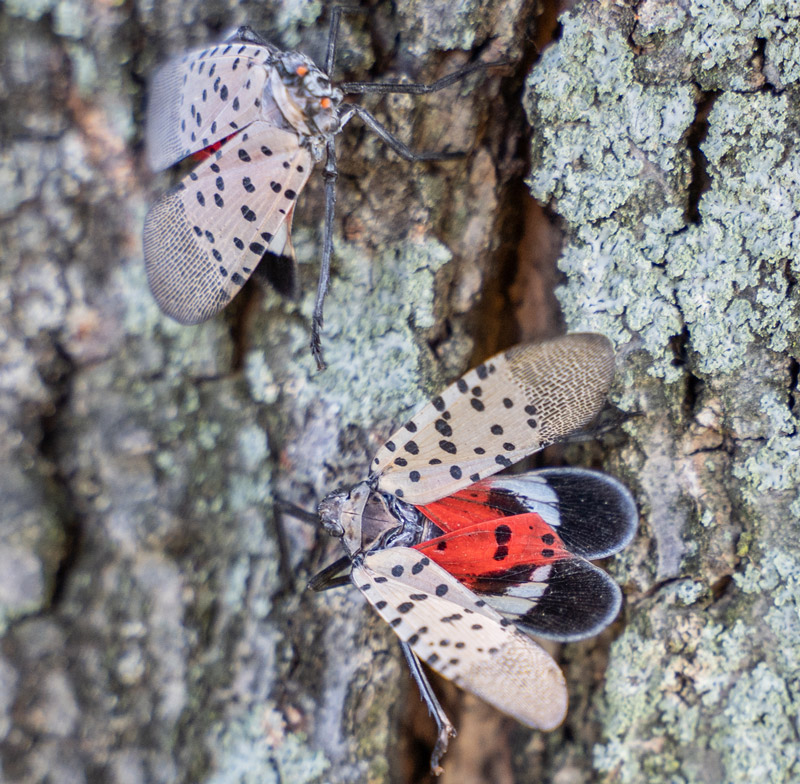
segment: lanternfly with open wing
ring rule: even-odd
[[[348,490],[330,494],[318,508],[325,530],[342,539],[347,555],[311,582],[317,589],[341,583],[343,569],[400,637],[403,649],[438,725],[439,739],[431,765],[436,769],[452,729],[416,663],[417,657],[435,670],[532,728],[554,729],[566,715],[566,683],[554,661],[523,631],[565,641],[595,635],[618,615],[622,594],[614,581],[586,559],[605,557],[621,550],[635,534],[637,519],[636,507],[627,489],[612,477],[581,469],[550,469],[513,476],[493,476],[501,469],[589,424],[603,406],[614,373],[614,356],[609,340],[597,334],[574,334],[544,343],[518,346],[491,358],[446,389],[389,438],[372,461],[370,478]]]

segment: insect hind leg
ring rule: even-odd
[[[338,168],[336,158],[335,144],[332,138],[326,145],[326,162],[323,174],[325,181],[325,217],[323,233],[323,246],[317,292],[312,320],[312,332],[310,345],[313,356],[317,364],[318,370],[324,370],[326,366],[323,355],[321,340],[321,334],[323,326],[323,308],[330,281],[330,270],[333,247],[333,220],[335,211],[336,191],[336,182],[338,178]]]
[[[436,723],[438,735],[431,758],[431,771],[437,776],[443,773],[439,763],[442,757],[446,752],[449,744],[449,739],[457,734],[455,729],[445,713],[434,693],[429,681],[422,668],[419,660],[407,643],[401,641],[401,649],[405,657],[412,675],[419,689],[421,697],[426,704],[429,713]]]
[[[270,44],[258,33],[254,29],[247,25],[242,25],[235,29],[225,37],[224,41],[228,43],[235,42],[249,43],[265,47],[273,51],[274,47]]]

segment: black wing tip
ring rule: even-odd
[[[521,629],[535,635],[556,641],[565,642],[579,641],[597,635],[611,624],[618,616],[622,606],[622,592],[618,584],[606,572],[579,558],[556,562],[553,572],[547,582],[548,588],[545,594],[526,614],[514,619]],[[580,586],[580,591],[575,590],[576,585]]]
[[[601,559],[618,553],[632,541],[638,529],[639,515],[635,500],[629,489],[616,478],[606,473],[584,468],[543,468],[535,473],[545,479],[559,498],[560,523],[558,529],[559,535],[572,552],[586,559]]]

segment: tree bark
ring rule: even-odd
[[[798,521],[797,350],[798,190],[794,184],[800,168],[796,128],[798,10],[785,4],[646,2],[632,8],[587,2],[561,18],[561,39],[546,51],[529,76],[525,101],[533,125],[531,186],[534,197],[549,204],[561,218],[567,237],[559,265],[567,280],[558,293],[569,328],[602,331],[624,348],[616,397],[622,408],[638,414],[625,428],[631,439],[608,457],[613,470],[629,482],[641,506],[643,518],[639,540],[612,565],[629,593],[623,628],[611,647],[603,690],[590,702],[590,714],[599,721],[599,736],[559,748],[557,767],[572,766],[576,779],[633,782],[791,782],[800,776],[798,734]]]
[[[541,782],[789,782],[798,779],[798,546],[797,324],[798,12],[779,2],[695,4],[647,1],[633,7],[579,2],[555,26],[554,9],[517,1],[384,3],[344,17],[335,79],[433,81],[476,57],[513,63],[429,96],[366,96],[360,101],[414,149],[467,151],[464,159],[436,164],[405,164],[353,121],[340,137],[334,270],[322,338],[329,369],[317,374],[308,346],[321,242],[324,184],[316,171],[298,203],[294,234],[303,290],[295,303],[251,283],[223,315],[197,327],[181,327],[160,314],[146,286],[140,230],[148,206],[177,176],[147,172],[141,138],[147,79],[161,60],[246,22],[276,44],[324,60],[328,16],[321,4],[7,2],[0,11],[2,47],[0,205],[3,246],[0,314],[0,779],[10,782],[425,782],[433,728],[407,678],[395,638],[352,589],[312,595],[304,583],[340,553],[325,532],[273,511],[276,495],[312,510],[326,492],[364,477],[370,459],[392,428],[471,363],[522,338],[586,329],[607,333],[621,352],[614,402],[634,415],[599,446],[571,447],[554,459],[603,467],[630,483],[644,515],[636,543],[608,565],[628,594],[624,616],[600,638],[554,650],[568,675],[571,707],[565,727],[547,736],[528,731],[440,680],[435,685],[460,732],[445,760],[444,781]]]

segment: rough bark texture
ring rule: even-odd
[[[308,347],[323,212],[321,178],[313,177],[298,206],[294,234],[304,292],[295,304],[252,284],[223,316],[196,328],[181,327],[160,315],[145,285],[140,233],[147,205],[175,176],[147,173],[140,138],[146,78],[164,57],[245,23],[322,60],[328,19],[321,3],[223,2],[104,3],[8,0],[0,12],[0,204],[3,252],[0,313],[0,779],[10,782],[425,782],[432,729],[407,680],[395,641],[352,589],[316,595],[303,590],[307,578],[339,553],[322,531],[285,517],[282,541],[270,501],[276,493],[310,509],[333,487],[358,480],[390,428],[470,362],[522,336],[549,334],[558,324],[553,289],[554,223],[564,230],[558,297],[567,329],[604,331],[622,350],[615,402],[637,415],[601,445],[568,452],[569,461],[603,465],[633,487],[644,517],[638,541],[609,565],[629,595],[624,617],[601,638],[556,650],[569,679],[571,710],[564,728],[548,736],[527,731],[446,684],[436,683],[460,732],[445,763],[444,782],[791,782],[800,778],[798,715],[800,651],[800,439],[796,432],[800,170],[800,8],[781,1],[578,3],[553,31],[555,9],[521,1],[384,3],[344,19],[337,77],[435,79],[474,57],[514,59],[505,75],[479,75],[436,96],[363,99],[379,118],[417,149],[469,149],[464,161],[406,165],[353,123],[341,136],[335,265],[323,336],[329,370],[316,374]],[[525,200],[522,182],[530,139],[530,189],[547,211]]]
[[[569,327],[602,331],[630,350],[621,366],[618,399],[622,407],[642,414],[627,425],[631,441],[612,457],[613,468],[634,487],[644,518],[639,541],[612,566],[629,591],[625,628],[611,647],[604,689],[591,704],[601,732],[583,760],[569,744],[558,751],[559,768],[572,758],[576,781],[603,776],[622,782],[791,782],[800,778],[797,701],[800,646],[799,440],[796,429],[798,302],[795,280],[800,269],[798,106],[800,7],[782,2],[653,2],[630,8],[606,3],[583,4],[561,18],[561,37],[542,57],[528,78],[525,102],[533,125],[531,186],[535,198],[549,202],[561,217],[568,236],[559,265],[568,278],[559,295]]]

